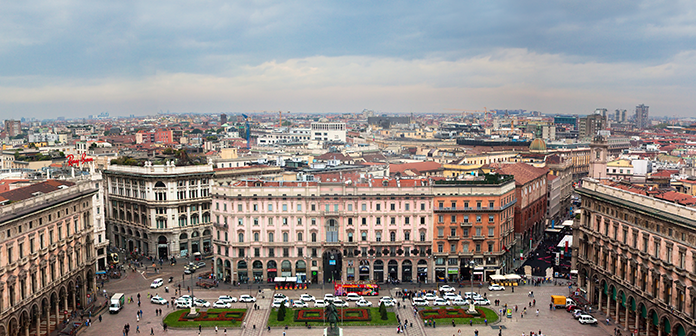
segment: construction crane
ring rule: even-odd
[[[278,111],[279,115],[279,121],[278,126],[279,128],[282,127],[282,114],[284,113],[288,113],[289,115],[290,111],[284,111],[286,112],[280,111]]]

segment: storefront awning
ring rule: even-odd
[[[569,247],[572,247],[573,243],[573,236],[571,235],[568,235],[564,236],[557,246],[559,248],[564,248],[567,241]]]
[[[494,274],[489,276],[490,279],[496,281],[505,280],[506,278],[505,276],[496,274]]]
[[[519,275],[515,274],[507,274],[506,276],[505,274],[505,279],[510,280],[519,280],[522,278]]]

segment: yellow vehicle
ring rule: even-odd
[[[554,306],[559,307],[566,307],[569,305],[576,305],[575,301],[573,299],[560,295],[551,295],[551,300]]]

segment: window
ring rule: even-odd
[[[297,220],[297,224],[298,226],[302,226],[302,218],[298,218]]]
[[[381,225],[381,217],[377,217],[376,220],[376,225]]]
[[[302,210],[302,204],[298,203],[297,206],[297,212],[301,212]]]
[[[260,248],[254,248],[254,257],[260,257]]]
[[[655,258],[659,258],[660,244],[660,242],[655,242],[654,245],[654,256]]]
[[[491,242],[489,242],[488,245],[488,252],[493,252],[493,245],[495,245]]]
[[[268,225],[271,226],[273,225],[273,218],[268,218]]]
[[[299,257],[303,257],[303,249],[304,248],[300,247],[298,248],[297,249],[297,256]]]
[[[288,242],[288,234],[287,232],[283,232],[283,242]]]
[[[316,205],[315,204],[311,204],[311,211],[316,211]]]
[[[367,231],[361,231],[361,241],[367,241]]]
[[[239,233],[238,236],[238,242],[240,242],[240,243],[244,242],[244,233]]]
[[[466,214],[463,218],[463,223],[468,223],[469,221],[469,216],[467,215]]]
[[[408,211],[410,210],[410,205],[409,203],[405,203],[405,210]]]
[[[454,237],[455,235],[456,237],[456,228],[450,228],[450,236]]]
[[[409,241],[410,239],[410,231],[404,231],[404,239],[405,241]]]
[[[481,246],[480,244],[476,244],[475,249],[476,252],[481,252]]]
[[[422,211],[425,210],[425,203],[421,203],[420,206],[420,208]]]
[[[444,217],[443,215],[439,215],[438,218],[438,223],[444,223]]]
[[[482,222],[482,218],[481,215],[477,215],[476,217],[476,221],[477,223],[481,223]]]
[[[425,242],[426,240],[426,233],[423,231],[421,231],[420,234],[420,240],[421,242]]]
[[[376,211],[381,211],[381,204],[377,203],[376,206]]]
[[[303,241],[303,234],[302,232],[298,232],[297,235],[297,241]]]
[[[390,225],[396,225],[396,218],[394,217],[390,217]]]
[[[347,210],[349,211],[353,211],[353,206],[352,204],[348,204],[347,206]]]
[[[395,211],[396,209],[396,205],[393,203],[390,204],[390,209],[391,211]]]
[[[240,204],[238,204],[237,209],[238,207],[238,212],[242,212],[243,210],[243,206],[240,202]]]
[[[269,232],[268,235],[268,242],[274,242],[274,234],[273,232]]]
[[[456,243],[451,243],[450,246],[450,253],[456,253],[456,249],[457,245]]]
[[[283,204],[282,206],[282,210],[283,212],[287,212],[288,210],[287,204]]]
[[[670,264],[672,263],[672,247],[668,247],[670,246],[666,247],[666,262]]]
[[[268,211],[271,212],[273,211],[273,206],[272,204],[268,204]]]
[[[289,248],[285,247],[284,249],[283,247],[283,257],[289,257]]]
[[[442,227],[438,227],[438,237],[444,237],[444,228]]]
[[[311,240],[312,242],[316,242],[316,238],[317,236],[315,232],[312,232],[311,235]]]
[[[482,234],[482,228],[480,227],[476,227],[476,236],[481,236]]]
[[[253,211],[256,211],[257,213],[258,209],[258,204],[253,204]]]
[[[349,232],[347,233],[348,241],[349,242],[353,242],[353,232]]]
[[[455,222],[456,224],[456,215],[451,215],[450,222],[454,224]]]
[[[353,218],[348,218],[348,222],[347,225],[352,226],[353,224]]]
[[[268,253],[268,257],[275,257],[275,250],[272,246],[270,249],[269,247]]]
[[[259,240],[259,234],[258,232],[254,232],[254,242],[258,242]]]
[[[494,202],[493,201],[489,201],[489,208],[494,208]]]
[[[376,236],[376,241],[379,242],[381,241],[382,231],[377,231],[375,232]]]
[[[367,207],[366,204],[363,204],[361,205],[362,211],[367,211]]]
[[[643,252],[646,253],[648,252],[648,244],[649,238],[644,236],[643,239]],[[695,264],[696,266],[696,263],[694,263]]]
[[[494,231],[494,227],[489,227],[488,230],[488,235],[489,237],[493,237],[495,235]]]
[[[488,217],[488,221],[489,223],[493,223],[494,221],[494,215],[489,215]]]
[[[405,217],[404,220],[404,224],[406,225],[410,225],[410,217]]]
[[[443,244],[439,243],[437,249],[438,249],[438,253],[443,253]]]

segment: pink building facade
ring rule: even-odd
[[[427,179],[372,179],[364,183],[344,182],[289,182],[243,181],[211,188],[213,208],[215,271],[217,277],[223,281],[254,282],[271,282],[277,277],[296,277],[300,280],[315,283],[338,281],[381,281],[394,280],[420,282],[432,281],[432,190]]]

